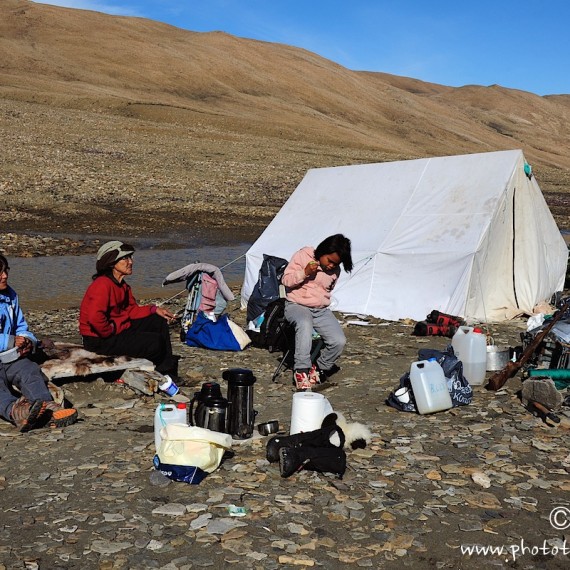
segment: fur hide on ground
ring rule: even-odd
[[[55,343],[54,347],[46,350],[47,360],[41,364],[42,371],[49,379],[66,377],[83,376],[118,370],[136,368],[150,371],[154,370],[154,365],[149,360],[124,356],[110,356],[100,355],[84,350],[82,346],[68,343]]]
[[[343,432],[345,436],[345,449],[351,448],[354,449],[363,449],[370,443],[372,438],[370,429],[366,425],[356,422],[347,422],[346,418],[339,412],[335,412],[324,419],[323,424],[329,419],[332,419],[331,416],[336,416],[336,423]]]

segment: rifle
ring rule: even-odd
[[[570,306],[570,299],[568,299],[560,309],[554,314],[549,323],[541,332],[537,334],[533,340],[522,353],[516,362],[510,361],[501,371],[497,372],[490,378],[486,388],[489,390],[498,390],[506,383],[508,379],[512,378],[531,357],[540,344],[553,327],[561,318]]]
[[[538,402],[534,401],[529,401],[529,408],[534,407],[538,412],[544,421],[547,419],[551,419],[554,423],[560,423],[560,418],[549,409],[542,404]]]

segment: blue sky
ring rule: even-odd
[[[459,0],[119,0],[44,0],[43,3],[121,15],[149,18],[193,31],[223,31],[237,36],[301,47],[354,70],[379,71],[457,87],[466,84],[488,85],[495,84],[540,94],[570,94],[570,0],[554,0],[540,2],[533,0],[481,0],[474,2]]]

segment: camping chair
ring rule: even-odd
[[[188,294],[185,306],[180,317],[181,325],[180,339],[184,342],[188,330],[194,322],[198,313],[202,311],[219,316],[226,308],[227,302],[236,299],[226,284],[219,268],[210,264],[196,263],[185,266],[181,269],[169,274],[164,280],[162,285],[185,281]]]
[[[247,331],[255,346],[266,349],[271,353],[279,352],[283,353],[271,378],[272,382],[276,382],[278,377],[285,368],[293,368],[293,357],[295,349],[295,327],[285,319],[284,312],[285,299],[281,297],[269,304],[263,314],[263,318],[258,332],[251,330]],[[316,333],[313,334],[313,343],[311,351],[311,363],[315,362],[324,344],[322,338]]]
[[[282,337],[282,345],[283,355],[278,364],[271,378],[272,382],[276,382],[279,375],[286,369],[293,369],[293,359],[295,348],[295,331],[294,326],[283,318],[279,333]],[[318,333],[314,333],[311,351],[311,364],[315,363],[325,343]]]
[[[259,271],[258,280],[247,303],[247,320],[253,324],[263,315],[263,322],[259,328],[261,337],[258,341],[255,336],[248,331],[255,345],[268,349],[271,353],[279,351],[284,353],[272,376],[272,382],[276,382],[278,377],[284,369],[293,367],[293,359],[295,344],[295,333],[294,326],[286,320],[283,314],[285,290],[281,283],[281,279],[287,265],[287,260],[263,253],[263,261]],[[325,343],[315,332],[311,354],[311,363],[315,362]]]
[[[200,308],[201,300],[202,272],[196,271],[187,278],[186,283],[186,287],[188,294],[185,306],[181,318],[181,336],[185,335],[195,320]]]

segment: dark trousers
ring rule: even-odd
[[[176,376],[178,372],[178,358],[172,354],[172,348],[169,329],[167,321],[158,315],[154,314],[147,317],[131,321],[131,327],[122,333],[105,338],[83,336],[84,348],[89,351],[104,355],[117,356],[123,355],[147,359],[153,362],[157,371],[163,374],[167,373]]]

